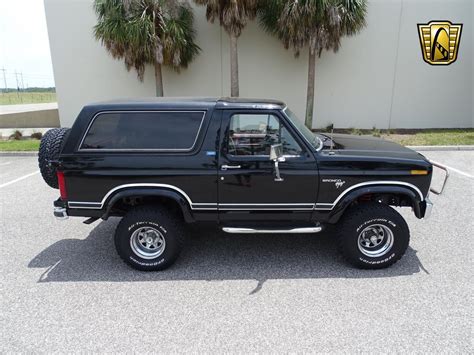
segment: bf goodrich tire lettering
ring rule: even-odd
[[[144,271],[156,271],[165,269],[171,265],[179,255],[183,246],[184,238],[181,225],[182,221],[177,217],[158,207],[150,206],[140,206],[133,209],[126,214],[117,227],[115,238],[115,245],[118,253],[124,262],[136,269]],[[156,251],[156,257],[153,255]]]
[[[338,243],[339,249],[345,259],[350,263],[358,268],[373,269],[385,268],[397,262],[404,254],[409,244],[410,235],[408,227],[402,216],[389,206],[378,203],[363,203],[352,207],[346,213],[340,222],[341,226],[338,235]]]

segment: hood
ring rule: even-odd
[[[344,134],[330,134],[332,135],[321,134],[324,141],[323,151],[328,152],[331,148],[331,140],[333,145],[332,149],[340,154],[349,155],[365,156],[408,159],[421,160],[426,160],[424,156],[415,151],[394,142],[385,139],[368,136],[360,136]]]

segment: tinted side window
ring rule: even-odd
[[[253,155],[264,156],[269,155],[271,145],[282,143],[283,147],[283,154],[297,156],[302,153],[302,149],[284,126],[280,122],[276,116],[269,114],[236,114],[231,117],[228,140],[228,153],[237,156],[246,156]]]
[[[109,149],[114,150],[118,149],[125,150],[139,149],[154,150],[168,150],[175,151],[192,149],[197,138],[205,112],[111,112],[109,113],[102,113],[97,116],[91,126],[81,146],[81,149]]]

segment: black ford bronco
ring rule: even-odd
[[[215,222],[227,233],[316,233],[331,225],[336,228],[339,248],[346,260],[356,267],[374,269],[388,267],[402,257],[408,246],[410,236],[408,226],[400,214],[392,207],[411,207],[416,218],[427,218],[433,207],[428,197],[434,165],[419,153],[386,140],[338,134],[330,135],[313,133],[301,123],[284,103],[278,101],[225,98],[185,99],[166,98],[98,103],[84,107],[71,129],[61,128],[48,131],[42,139],[39,155],[40,169],[44,179],[50,186],[60,190],[60,197],[54,203],[54,215],[62,220],[72,216],[88,217],[85,223],[114,216],[122,217],[115,234],[115,245],[119,255],[127,263],[138,270],[163,270],[174,262],[182,249],[185,235],[184,223]]]

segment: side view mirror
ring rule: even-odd
[[[285,160],[284,156],[283,155],[283,149],[282,144],[275,144],[277,145],[272,145],[270,149],[270,160],[274,161],[275,177],[274,181],[281,182],[285,180],[280,176],[279,166],[279,162],[284,162]]]
[[[275,161],[285,161],[285,159],[283,156],[283,149],[282,144],[275,144],[270,147],[270,160]]]

